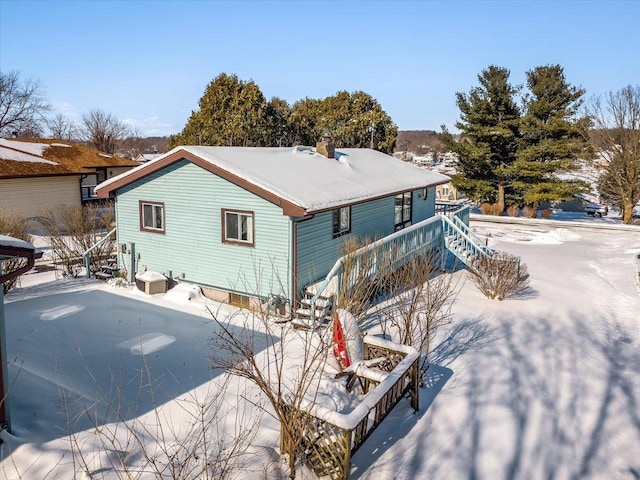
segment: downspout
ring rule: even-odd
[[[88,176],[88,174],[81,174],[79,180],[79,185],[80,195],[81,205],[83,202],[83,197],[82,192],[83,187],[82,184],[83,180],[87,178]]]
[[[298,249],[297,228],[299,223],[303,223],[316,217],[314,213],[293,221],[292,242],[292,260],[291,283],[291,300],[292,298],[291,306],[291,310],[290,314],[292,318],[298,307],[297,286],[298,256]]]

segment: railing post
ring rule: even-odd
[[[344,448],[343,471],[343,479],[348,480],[350,477],[350,471],[352,440],[352,434],[353,434],[352,430],[346,430],[345,432],[344,439],[345,443]]]
[[[91,276],[90,263],[90,257],[91,257],[90,253],[86,253],[84,256],[85,261],[86,277],[86,278],[90,278]]]

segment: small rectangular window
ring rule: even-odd
[[[140,215],[140,229],[143,231],[147,231],[157,233],[164,233],[165,229],[164,207],[164,203],[140,201],[139,203]]]
[[[396,231],[403,229],[412,224],[412,192],[404,192],[406,193],[399,194],[395,196],[394,222]]]
[[[253,212],[242,211],[222,210],[222,239],[223,243],[240,244],[250,246],[254,246],[254,229],[253,222],[254,216]]]
[[[333,211],[333,236],[334,238],[350,233],[351,227],[351,206],[342,207]]]

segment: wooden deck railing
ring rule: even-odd
[[[365,337],[365,359],[385,357],[386,361],[377,368],[387,373],[381,382],[363,379],[365,397],[360,404],[348,414],[337,412],[320,405],[306,405],[304,411],[291,407],[291,419],[300,419],[300,428],[305,432],[297,452],[288,452],[283,446],[292,444],[283,437],[287,429],[281,428],[281,451],[290,455],[295,454],[305,462],[319,477],[326,476],[335,480],[348,480],[350,473],[351,457],[362,445],[403,397],[410,392],[412,408],[417,411],[419,407],[419,353],[414,348],[391,342],[375,337]]]

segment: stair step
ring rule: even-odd
[[[99,271],[94,274],[95,277],[101,279],[105,280],[111,278],[113,278],[113,275],[110,273]]]
[[[316,300],[315,307],[317,309],[323,309],[330,305],[331,303],[331,299],[320,297]],[[304,298],[301,300],[301,304],[306,306],[309,307],[311,306],[311,298]]]

